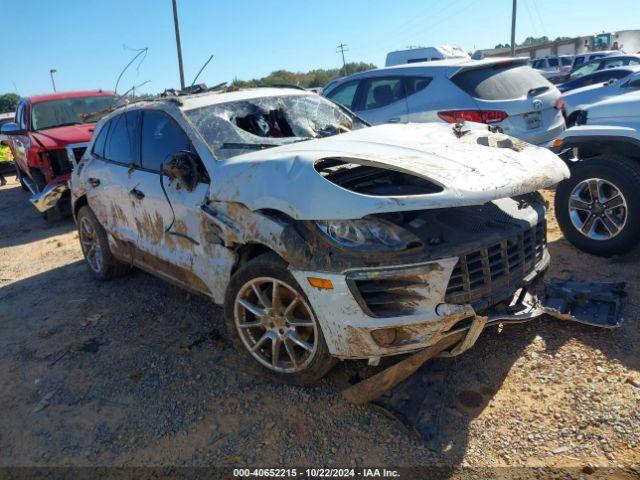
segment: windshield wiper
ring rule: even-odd
[[[248,143],[225,142],[218,148],[223,149],[263,149],[281,146],[282,145],[274,144]]]
[[[63,123],[49,126],[42,128],[37,128],[32,130],[32,131],[37,132],[43,130],[51,129],[56,128],[70,126],[76,125],[80,125],[85,124],[82,122],[70,122],[66,123]]]
[[[527,94],[528,96],[537,95],[546,91],[551,87],[547,86],[538,86],[540,87],[535,87],[528,90]]]

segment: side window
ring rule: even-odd
[[[603,62],[604,64],[602,68],[610,68],[622,66],[624,65],[624,60],[622,59],[618,59],[614,60],[611,60]]]
[[[346,107],[352,109],[358,85],[358,81],[354,81],[341,86],[337,88],[332,92],[328,96],[329,99]]]
[[[584,62],[584,57],[576,57],[574,63],[573,67],[575,68],[583,64]]]
[[[363,110],[370,110],[384,107],[404,98],[406,96],[402,77],[373,78],[367,81],[364,97]]]
[[[139,111],[130,111],[119,115],[111,119],[108,137],[104,149],[104,156],[107,160],[128,165],[138,165],[138,144],[137,140],[139,137]]]
[[[141,155],[143,168],[160,172],[161,165],[168,163],[170,156],[176,152],[190,149],[190,142],[188,137],[177,123],[168,115],[160,111],[146,110],[143,115],[142,133],[141,142]]]
[[[640,65],[640,59],[636,58],[630,58],[628,64],[629,65]]]
[[[98,157],[103,158],[105,157],[105,147],[108,131],[112,122],[110,121],[104,124],[98,134],[93,146],[92,153]]]
[[[429,85],[433,78],[427,77],[405,77],[404,81],[405,85],[406,96],[412,95],[424,89]]]

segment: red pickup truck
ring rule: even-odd
[[[52,209],[63,210],[68,209],[69,181],[72,169],[82,156],[92,135],[96,122],[104,115],[123,103],[113,92],[98,90],[48,94],[22,98],[17,107],[14,122],[3,125],[0,132],[7,138],[13,155],[17,174],[23,188],[33,194],[30,200],[35,207],[46,216]]]

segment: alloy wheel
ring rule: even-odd
[[[574,228],[585,236],[593,240],[608,240],[621,233],[626,224],[628,211],[626,199],[619,188],[609,181],[597,178],[591,178],[582,181],[575,186],[569,198],[569,215]]]
[[[83,252],[90,267],[94,272],[99,273],[101,272],[103,263],[102,252],[96,230],[89,219],[83,216],[80,220],[79,236]]]
[[[234,303],[234,318],[237,331],[244,345],[252,356],[268,369],[281,373],[292,373],[304,370],[314,358],[318,348],[318,328],[316,318],[306,300],[293,287],[282,281],[271,277],[259,277],[249,281],[239,290]]]

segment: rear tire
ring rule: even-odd
[[[315,382],[326,375],[338,361],[330,355],[318,320],[304,293],[288,270],[285,262],[272,252],[256,257],[240,268],[232,277],[226,292],[224,310],[226,329],[236,349],[248,364],[256,368],[261,375],[280,382],[294,384],[306,384]]]
[[[116,259],[111,252],[108,241],[106,232],[97,219],[90,207],[85,205],[78,211],[77,220],[79,239],[83,253],[91,271],[96,277],[102,280],[108,280],[120,277],[131,271],[131,266]]]
[[[571,165],[571,177],[558,185],[555,197],[556,216],[560,227],[566,239],[578,248],[590,254],[607,257],[628,252],[640,241],[640,165],[628,157],[613,156],[599,156],[579,161]]]

